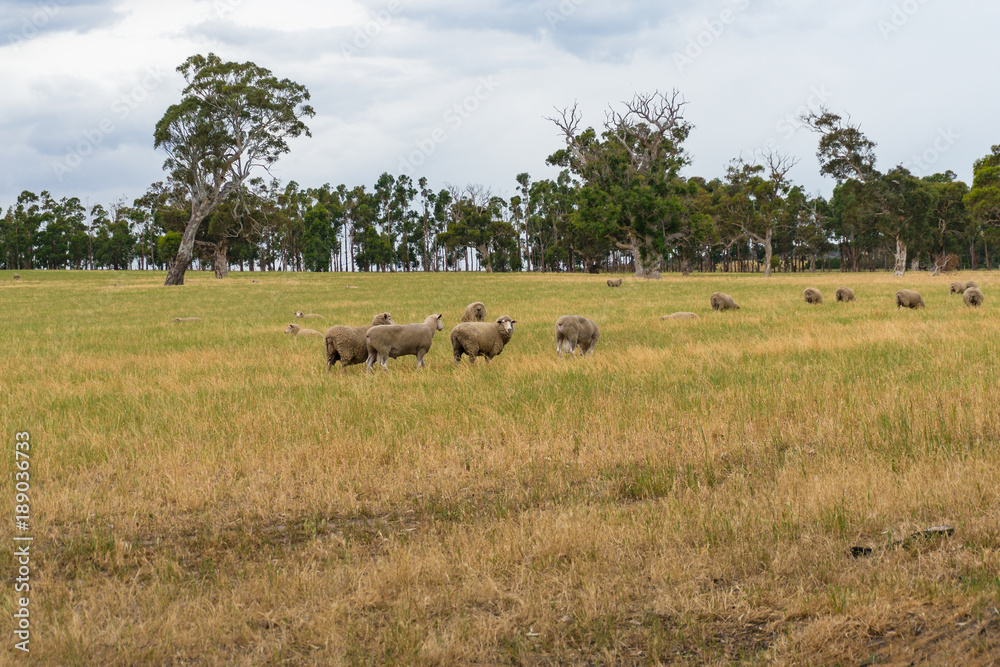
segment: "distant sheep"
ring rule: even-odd
[[[740,310],[740,306],[736,303],[732,297],[726,294],[720,292],[716,292],[711,295],[710,301],[712,309],[718,311],[722,311],[730,309]]]
[[[297,318],[303,318],[307,319],[310,318],[318,318],[322,319],[324,316],[317,314],[306,314],[301,311],[296,311],[295,316]]]
[[[388,372],[388,359],[402,356],[415,355],[417,359],[417,368],[425,367],[423,359],[431,346],[434,334],[444,329],[440,314],[432,314],[427,317],[423,323],[415,324],[375,326],[368,329],[366,336],[368,355],[366,362],[366,370],[370,371],[375,360]]]
[[[982,305],[985,297],[982,291],[976,287],[970,287],[963,292],[963,301],[967,307],[978,307]]]
[[[966,283],[958,281],[950,283],[950,290],[949,294],[957,294],[962,295],[967,287]]]
[[[835,294],[835,298],[837,302],[855,302],[857,301],[855,293],[853,289],[845,287],[838,287]]]
[[[18,273],[14,273],[12,277],[13,277],[13,280],[20,280],[21,278],[21,277]]]
[[[598,327],[592,320],[581,316],[565,315],[558,319],[555,326],[556,338],[556,349],[560,358],[564,350],[572,356],[579,345],[581,356],[592,355],[600,334]]]
[[[810,287],[804,290],[803,296],[807,304],[821,304],[823,299],[820,290]]]
[[[286,334],[308,336],[315,335],[320,336],[324,335],[320,332],[312,329],[303,328],[297,324],[291,323],[288,326],[284,332]]]
[[[912,309],[919,308],[925,308],[924,302],[920,294],[916,291],[903,289],[896,292],[896,298],[897,308],[904,307]]]
[[[178,318],[173,318],[172,322],[176,323],[199,322],[203,320],[197,317],[176,317]]]
[[[486,306],[481,302],[473,302],[466,307],[460,319],[461,322],[484,322],[486,319]]]
[[[457,325],[451,330],[450,338],[456,367],[461,361],[463,354],[468,355],[470,364],[474,364],[476,356],[484,356],[487,363],[502,352],[506,344],[510,342],[516,321],[506,315],[500,317],[494,322],[464,322]]]
[[[375,316],[370,325],[356,327],[341,325],[336,325],[328,329],[325,334],[325,344],[329,372],[338,360],[341,364],[342,370],[346,370],[347,366],[364,363],[368,356],[366,336],[368,329],[374,326],[390,325],[394,324],[389,312],[383,312]]]
[[[667,315],[662,316],[658,319],[663,320],[695,319],[700,319],[700,316],[692,312],[680,311],[682,312],[677,312]]]
[[[606,284],[610,287],[620,287],[623,283],[623,279],[619,278],[620,279],[608,279]]]

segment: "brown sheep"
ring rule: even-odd
[[[897,309],[904,307],[912,309],[919,308],[925,308],[924,302],[920,294],[916,291],[903,289],[905,290],[899,290],[896,294]]]
[[[610,287],[620,287],[623,283],[623,279],[608,279],[606,284]]]
[[[740,310],[740,306],[736,303],[732,297],[726,294],[720,292],[716,292],[711,295],[710,301],[712,309],[718,311],[722,311],[730,309]]]
[[[368,356],[366,360],[366,371],[370,371],[375,360],[388,372],[388,359],[402,356],[415,355],[417,359],[417,368],[425,367],[423,357],[430,350],[435,332],[443,330],[442,314],[432,314],[427,317],[423,323],[396,325],[372,326],[366,333]]]
[[[336,325],[328,329],[325,334],[325,344],[329,373],[336,361],[340,361],[342,369],[346,371],[347,366],[364,363],[368,355],[366,336],[367,330],[373,326],[390,325],[394,324],[389,312],[383,312],[375,316],[370,325],[356,327],[341,325]]]
[[[473,302],[466,307],[460,319],[461,322],[483,322],[486,318],[486,306],[481,302]]]
[[[460,362],[463,354],[468,355],[470,364],[474,364],[476,356],[483,356],[488,364],[493,357],[499,355],[511,339],[516,321],[506,315],[500,317],[493,323],[479,322],[463,322],[455,326],[451,332],[450,337],[453,348],[453,353],[456,367]]]
[[[964,282],[951,282],[950,285],[950,294],[963,294],[967,287]]]
[[[963,294],[963,301],[967,307],[978,307],[982,305],[985,297],[981,290],[976,287],[968,287]]]
[[[839,287],[834,295],[837,302],[856,302],[856,296],[853,289],[845,287]]]
[[[556,340],[558,356],[561,357],[563,350],[572,356],[579,345],[581,356],[593,355],[594,348],[600,336],[599,330],[596,324],[588,318],[572,315],[566,315],[559,318],[556,323]]]
[[[823,299],[821,293],[818,289],[810,287],[805,289],[803,293],[804,299],[807,304],[821,304]]]
[[[965,288],[967,289],[971,287],[978,289],[980,289],[980,287],[977,282],[973,281],[970,280],[965,283]],[[964,294],[964,289],[963,292]]]
[[[20,280],[21,278],[21,277],[18,273],[14,273],[12,277],[13,277],[13,280]]]

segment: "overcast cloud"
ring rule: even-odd
[[[920,176],[950,169],[970,183],[972,163],[1000,142],[996,119],[1000,93],[994,74],[1000,50],[993,33],[1000,22],[1000,5],[932,0],[845,0],[841,2],[754,0],[656,3],[627,0],[492,0],[474,3],[451,0],[291,0],[280,5],[262,0],[183,0],[163,4],[136,0],[93,0],[88,2],[0,0],[0,75],[5,84],[0,104],[0,204],[5,210],[23,189],[80,197],[92,204],[139,197],[151,182],[163,179],[163,155],[152,148],[153,127],[168,106],[178,101],[184,82],[174,69],[191,54],[213,51],[226,60],[250,60],[305,85],[313,95],[312,138],[299,138],[272,173],[310,188],[324,183],[372,186],[382,172],[427,176],[433,187],[479,183],[509,195],[517,173],[528,171],[535,179],[555,176],[544,158],[562,146],[557,130],[545,117],[577,100],[586,125],[600,125],[606,108],[641,92],[679,90],[687,100],[686,117],[695,127],[686,146],[692,162],[686,175],[721,176],[729,159],[769,146],[802,158],[792,175],[811,192],[828,195],[834,184],[817,173],[816,139],[795,120],[802,111],[823,105],[852,117],[876,144],[881,169],[902,163]]]

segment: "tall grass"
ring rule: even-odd
[[[32,432],[38,660],[58,664],[152,662],[358,664],[857,662],[870,659],[944,661],[954,652],[986,665],[1000,652],[999,520],[1000,516],[1000,318],[992,296],[997,274],[976,275],[989,300],[975,311],[948,294],[947,277],[831,274],[759,276],[702,275],[606,288],[603,277],[574,275],[358,274],[307,275],[233,274],[225,282],[194,272],[184,287],[163,288],[161,274],[22,272],[23,280],[3,282],[0,423],[8,443],[20,429]],[[327,374],[321,340],[281,335],[296,309],[325,315],[317,329],[337,323],[361,325],[382,309],[405,323],[443,312],[445,323],[420,371],[410,356],[390,361],[390,372],[366,375],[359,365]],[[448,333],[467,303],[478,300],[518,321],[512,342],[492,364],[453,366]],[[553,321],[570,312],[594,318],[602,334],[592,359],[556,359]],[[956,528],[954,536],[893,546],[902,536],[944,522]],[[921,290],[927,310],[896,310],[893,295],[901,286]],[[720,289],[735,296],[741,311],[711,313],[707,296]],[[832,302],[839,283],[856,289],[858,304]],[[699,321],[659,321],[658,316],[678,310],[698,311]],[[827,302],[809,307],[800,294],[809,285],[822,289]],[[3,456],[3,489],[12,490],[12,456]],[[15,571],[9,549],[0,550],[0,573]],[[873,547],[872,557],[852,559],[853,545]],[[190,315],[204,321],[177,325],[169,320]],[[0,597],[13,610],[12,585]]]

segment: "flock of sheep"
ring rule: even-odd
[[[325,333],[292,323],[285,330],[286,334],[324,336],[328,371],[339,361],[345,371],[347,366],[364,363],[369,373],[376,362],[388,372],[388,360],[404,356],[416,356],[418,369],[424,367],[424,357],[431,347],[435,333],[443,330],[442,314],[431,314],[421,323],[397,325],[387,311],[376,315],[369,325],[355,327],[342,325],[331,326]],[[501,353],[512,337],[517,321],[506,315],[487,322],[485,303],[475,302],[468,305],[462,315],[460,323],[452,329],[450,337],[455,365],[459,364],[465,355],[473,365],[477,356],[485,357],[487,363]],[[565,352],[571,355],[579,348],[581,356],[592,355],[600,334],[597,324],[585,316],[563,315],[555,323],[556,349],[559,357]],[[982,305],[985,297],[976,282],[951,282],[950,293],[962,294],[964,303],[972,308]],[[924,300],[917,291],[903,289],[895,293],[897,308],[925,308]],[[710,305],[714,311],[740,310],[739,304],[728,294],[716,292],[710,296]],[[840,286],[835,293],[836,302],[857,302],[854,290]],[[820,304],[824,301],[820,290],[810,287],[802,293],[807,304]],[[659,319],[698,319],[699,315],[689,312],[676,312]],[[295,316],[299,319],[323,318],[321,315],[296,311]],[[622,279],[609,280],[608,287],[621,287]]]

